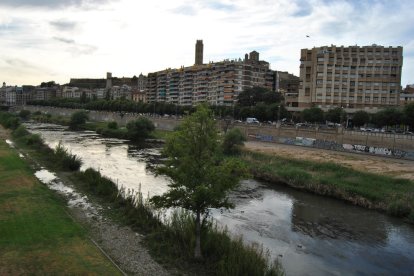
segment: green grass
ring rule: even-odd
[[[101,253],[87,237],[85,232],[80,226],[73,222],[67,214],[64,202],[44,185],[35,178],[31,169],[25,161],[18,157],[17,153],[1,140],[0,145],[0,269],[0,275],[18,275],[22,274],[45,275],[83,275],[87,274],[94,275],[120,275],[119,271]]]
[[[311,191],[319,194],[326,195],[346,200],[361,206],[385,211],[392,215],[402,217],[413,223],[412,217],[414,216],[414,182],[409,180],[396,178],[359,171],[332,163],[325,163],[310,161],[297,160],[273,156],[260,153],[244,152],[241,157],[251,169],[252,173],[255,177],[266,181],[286,184],[295,188]]]

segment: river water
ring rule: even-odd
[[[414,275],[414,227],[394,218],[372,211],[347,204],[341,201],[298,191],[288,188],[250,180],[241,181],[240,188],[230,195],[236,205],[235,209],[228,211],[212,210],[213,217],[221,224],[227,226],[231,233],[243,236],[244,240],[261,244],[270,251],[271,257],[279,259],[288,275],[370,275],[374,274],[397,275]],[[28,129],[32,132],[39,133],[50,147],[54,147],[61,141],[63,145],[83,160],[82,169],[92,167],[114,180],[120,186],[137,191],[140,187],[144,196],[160,195],[167,190],[168,179],[161,176],[155,177],[149,167],[159,155],[159,149],[155,148],[142,149],[129,145],[125,140],[103,138],[91,131],[77,132],[66,131],[64,127],[46,124],[27,124]]]

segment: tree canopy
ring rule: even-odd
[[[254,88],[249,88],[245,90],[238,95],[238,105],[241,106],[255,106],[256,104],[261,102],[267,104],[277,103],[281,102],[282,98],[281,94],[279,93],[273,92],[265,88],[261,87],[252,87]]]
[[[178,129],[168,137],[163,152],[168,158],[165,165],[159,168],[158,172],[169,176],[171,180],[168,191],[161,196],[155,196],[151,198],[151,202],[158,208],[180,207],[190,211],[195,215],[196,235],[195,258],[201,258],[201,247],[200,243],[201,227],[201,218],[206,216],[209,208],[230,208],[234,206],[228,201],[227,192],[232,189],[238,184],[243,171],[241,163],[234,159],[224,158],[220,151],[220,138],[211,110],[201,105],[194,114],[186,117],[184,121]]]
[[[354,126],[359,127],[364,125],[368,123],[370,118],[369,114],[365,111],[358,111],[354,113],[352,120]]]
[[[311,108],[305,109],[301,112],[301,116],[304,121],[314,123],[319,123],[324,121],[324,114],[323,110],[317,107],[313,107]]]

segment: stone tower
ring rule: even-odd
[[[202,40],[198,40],[196,41],[195,54],[195,65],[202,65],[203,63],[203,42]]]
[[[108,72],[107,71],[106,85],[106,89],[108,89],[112,88],[112,73]]]

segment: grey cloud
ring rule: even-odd
[[[53,39],[64,43],[71,44],[75,44],[75,41],[73,39],[69,39],[60,37],[53,37]]]
[[[53,39],[59,42],[61,42],[68,45],[69,46],[67,50],[74,55],[88,55],[93,53],[99,48],[93,45],[83,44],[77,44],[75,40],[62,37],[53,37]]]
[[[37,69],[38,67],[32,64],[20,59],[16,58],[6,58],[4,59],[3,59],[6,64],[12,67],[16,67],[30,69]]]
[[[49,22],[50,25],[59,30],[64,31],[69,30],[73,30],[77,25],[77,23],[72,21],[60,20],[55,20],[57,21],[53,21]]]

